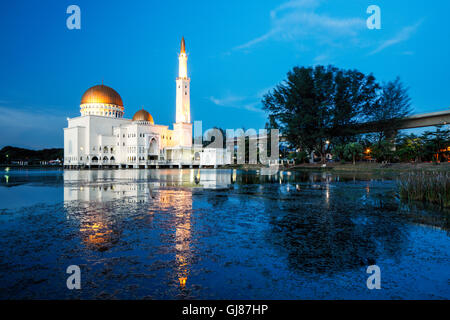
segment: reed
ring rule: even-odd
[[[412,201],[418,201],[434,203],[439,205],[444,208],[450,207],[450,172],[437,172],[423,171],[421,172],[412,172],[401,176],[398,181],[400,198]]]

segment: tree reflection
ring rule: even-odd
[[[407,240],[402,220],[392,199],[380,204],[380,198],[375,201],[357,201],[367,196],[367,188],[351,188],[343,185],[339,193],[329,186],[330,179],[322,179],[322,183],[318,187],[314,185],[318,182],[315,178],[310,184],[303,185],[300,192],[290,194],[288,199],[282,199],[277,207],[265,207],[271,214],[271,227],[268,237],[270,242],[287,256],[289,266],[296,271],[322,273],[343,271],[375,264],[381,254],[393,257],[401,251]]]

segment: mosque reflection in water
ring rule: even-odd
[[[324,202],[328,209],[330,202],[330,183],[339,178],[325,174],[299,176],[293,177],[290,172],[281,172],[273,176],[259,175],[254,172],[238,172],[234,170],[199,170],[128,170],[64,171],[64,199],[69,218],[78,220],[81,239],[87,248],[101,252],[106,251],[115,245],[121,237],[123,226],[122,220],[127,219],[130,213],[142,210],[142,205],[148,204],[149,209],[146,222],[151,222],[155,212],[170,212],[173,218],[171,227],[174,233],[175,263],[179,287],[184,288],[189,275],[189,263],[193,259],[191,247],[191,216],[193,209],[193,193],[197,190],[226,190],[236,184],[241,193],[258,194],[278,194],[278,197],[288,196],[292,188],[298,192],[302,191],[301,184],[296,182],[307,181],[309,189],[324,189]],[[274,230],[289,228],[297,223],[298,217],[289,215],[276,222],[278,226]],[[217,194],[212,194],[213,199],[209,198],[215,207],[222,205]],[[281,247],[298,248],[291,243],[281,243]],[[299,253],[297,248],[294,255],[298,257],[308,252]],[[369,184],[367,184],[365,191],[370,192]],[[290,239],[276,235],[277,239]],[[283,184],[283,188],[272,188]],[[76,206],[71,205],[75,200]]]
[[[190,249],[191,235],[192,193],[195,189],[219,190],[228,188],[233,183],[233,172],[218,170],[200,169],[196,170],[153,170],[83,171],[64,171],[64,199],[68,216],[79,221],[81,238],[88,248],[99,251],[105,251],[112,247],[119,239],[122,232],[118,219],[126,219],[126,215],[118,215],[113,213],[119,202],[131,211],[138,210],[138,206],[147,203],[152,205],[160,211],[170,211],[174,215],[175,245],[175,258],[177,270],[177,277],[181,288],[185,287],[189,273],[189,263],[192,253]],[[152,219],[154,212],[150,210],[148,219]],[[78,206],[69,205],[74,201],[78,202]],[[236,171],[234,171],[234,178],[236,178]]]
[[[396,199],[392,180],[372,176],[338,175],[327,173],[280,172],[269,177],[257,171],[197,169],[168,170],[124,170],[64,171],[64,202],[66,214],[79,233],[82,246],[101,261],[103,252],[110,258],[129,255],[128,250],[145,252],[141,258],[142,273],[162,280],[152,283],[156,297],[192,297],[192,293],[201,297],[209,295],[200,285],[209,286],[219,281],[227,281],[230,292],[237,292],[241,286],[257,286],[249,280],[257,276],[251,269],[257,265],[265,265],[259,272],[265,273],[258,281],[272,283],[268,275],[285,277],[293,271],[301,278],[316,274],[324,276],[335,273],[350,272],[352,276],[360,274],[354,270],[387,259],[406,269],[399,258],[407,249],[411,222],[447,229],[439,215],[403,207]],[[248,276],[238,278],[242,284],[233,285],[234,272],[227,268],[235,268]],[[223,273],[224,279],[209,277]],[[124,262],[124,266],[132,267],[134,263]],[[279,265],[280,258],[285,260],[286,265]],[[159,294],[159,285],[166,288]],[[270,251],[274,259],[265,255]]]
[[[393,297],[410,298],[450,297],[448,289],[449,225],[448,213],[432,207],[400,202],[396,194],[396,182],[388,177],[368,174],[336,174],[328,172],[295,172],[281,171],[271,177],[257,171],[200,169],[131,170],[73,170],[42,172],[5,172],[0,187],[4,207],[0,227],[0,278],[3,284],[0,297],[34,298],[153,299],[260,299],[373,298],[388,299]],[[366,267],[372,264],[382,265],[385,288],[375,293],[366,289]],[[81,265],[83,291],[66,290],[64,275],[67,265]],[[16,208],[14,199],[19,198],[28,202]],[[410,290],[412,278],[415,282],[415,291]],[[34,279],[31,284],[22,279]]]

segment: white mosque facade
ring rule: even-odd
[[[68,126],[64,130],[64,165],[69,168],[92,167],[111,167],[144,168],[155,166],[215,166],[231,163],[231,154],[223,149],[202,149],[201,145],[193,145],[192,132],[192,124],[190,114],[190,79],[187,74],[187,58],[184,37],[181,42],[181,48],[179,56],[179,75],[176,79],[176,121],[171,129],[166,125],[155,124],[152,115],[144,109],[137,111],[131,119],[124,118],[124,106],[121,96],[113,89],[102,84],[91,87],[83,94],[80,105],[80,117],[68,118]]]

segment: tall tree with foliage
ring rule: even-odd
[[[375,129],[377,137],[377,143],[380,144],[383,139],[392,137],[400,127],[401,123],[401,119],[409,115],[411,111],[410,98],[408,94],[408,89],[404,87],[398,76],[394,81],[390,81],[382,85],[378,98],[377,103],[373,104],[371,109],[369,107],[368,121],[376,122]]]
[[[351,159],[354,166],[356,164],[356,160],[357,158],[361,158],[363,154],[363,147],[360,143],[356,142],[353,142],[346,144],[344,148],[344,156],[347,158]]]
[[[314,151],[320,154],[322,161],[325,161],[326,148],[330,145],[327,141],[332,139],[344,142],[351,140],[355,133],[351,125],[356,123],[373,108],[377,97],[378,86],[373,75],[367,76],[355,70],[341,70],[332,66],[317,66],[313,67],[296,67],[287,73],[287,79],[278,85],[270,92],[263,97],[263,107],[269,114],[269,118],[273,124],[275,118],[281,132],[294,147],[303,149],[309,152]]]

